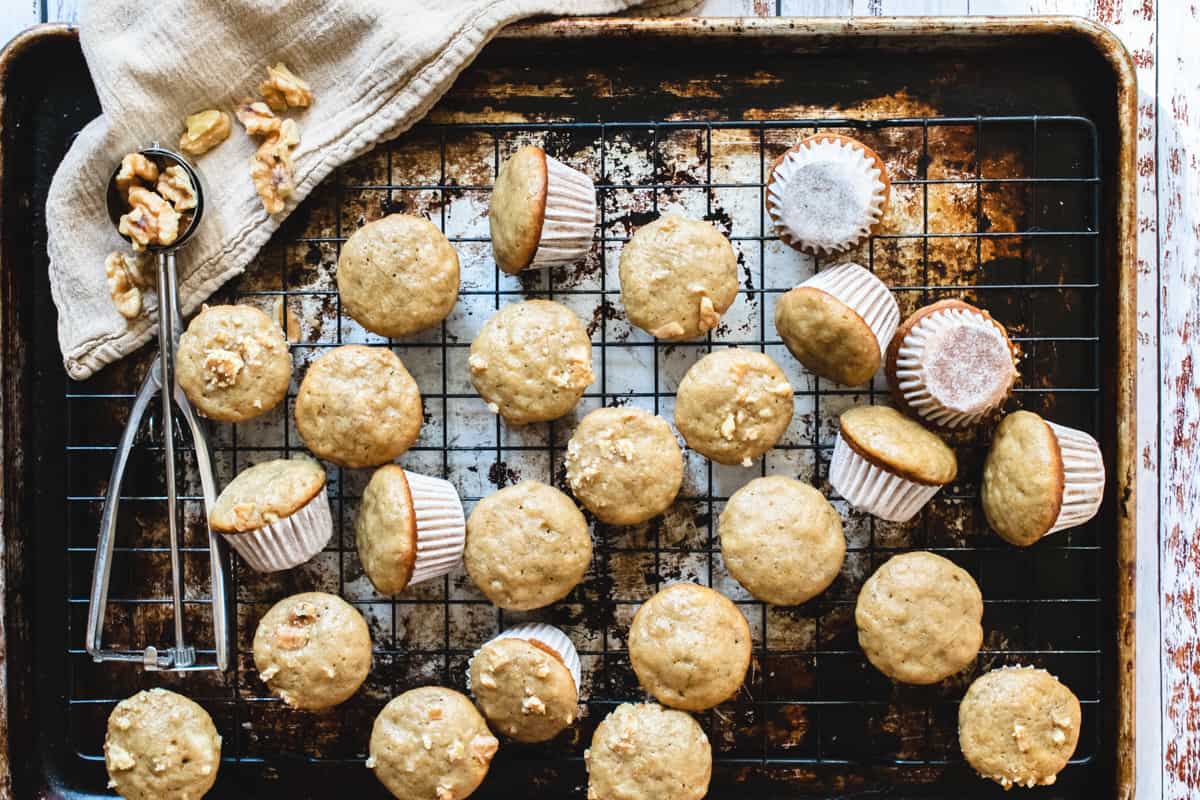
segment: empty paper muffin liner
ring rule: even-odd
[[[985,313],[969,308],[946,308],[929,314],[918,320],[899,345],[895,365],[895,377],[898,390],[911,411],[930,423],[948,429],[958,429],[977,423],[1002,405],[1017,377],[1012,347],[1004,331]],[[966,334],[986,340],[991,351],[978,358],[960,358],[954,364],[945,366],[952,373],[944,376],[932,376],[926,371],[939,366],[929,363],[928,347],[942,337]]]
[[[444,575],[454,570],[462,560],[466,532],[464,512],[457,491],[451,483],[441,479],[422,475],[405,470],[416,522],[417,551],[409,585]]]
[[[222,533],[225,539],[250,567],[259,572],[275,572],[291,568],[306,562],[322,550],[332,537],[333,525],[327,493],[323,486],[317,494],[296,512],[287,517],[252,531],[229,533]]]
[[[857,142],[843,141],[833,137],[813,137],[788,150],[773,168],[767,187],[766,206],[780,238],[792,247],[820,255],[844,251],[868,237],[871,230],[881,219],[888,192],[881,170],[873,157]]]
[[[569,637],[559,629],[550,625],[536,622],[516,625],[505,630],[488,640],[487,644],[504,638],[517,638],[527,640],[534,640],[554,651],[568,669],[574,682],[578,694],[581,690],[581,663],[575,647]],[[471,691],[471,681],[470,676],[471,664],[482,648],[482,646],[473,653],[467,664],[467,690]]]
[[[537,249],[530,263],[525,269],[537,269],[573,263],[582,259],[590,250],[593,240],[597,210],[594,184],[588,176],[547,156],[547,192],[543,225]]]
[[[832,488],[852,506],[887,521],[906,522],[915,516],[942,487],[938,485],[929,485],[911,481],[878,467],[852,449],[839,433],[830,464],[828,477]]]
[[[845,263],[820,272],[803,282],[801,286],[819,289],[833,296],[857,313],[870,328],[878,342],[882,358],[898,326],[900,319],[898,304],[886,284],[868,270],[855,263]]]
[[[1083,524],[1096,515],[1102,502],[1105,483],[1105,469],[1099,445],[1093,437],[1083,432],[1046,421],[1057,441],[1060,449],[1064,478],[1062,504],[1057,519],[1046,535]]]

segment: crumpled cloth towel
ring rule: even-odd
[[[229,111],[243,98],[256,96],[267,67],[281,61],[311,85],[316,99],[308,110],[295,109],[302,139],[294,154],[296,189],[284,213],[267,216],[250,180],[249,165],[257,145],[234,119],[231,137],[197,161],[206,183],[206,212],[199,232],[179,254],[181,307],[189,314],[221,285],[244,270],[289,212],[337,167],[409,128],[430,109],[480,50],[504,25],[536,15],[667,14],[689,10],[698,0],[242,0],[164,0],[148,5],[130,0],[94,0],[84,7],[80,28],[81,43],[103,112],[80,132],[53,178],[46,206],[51,289],[58,312],[58,334],[66,371],[78,380],[136,350],[155,334],[154,306],[132,322],[117,314],[107,286],[103,262],[108,253],[128,247],[107,219],[104,187],[121,156],[153,141],[176,148],[185,116],[211,107]]]

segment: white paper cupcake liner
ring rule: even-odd
[[[578,695],[582,692],[581,685],[581,663],[576,649],[569,637],[562,630],[550,625],[536,622],[515,625],[494,636],[474,652],[467,665],[467,690],[471,691],[471,665],[483,646],[498,640],[508,638],[517,638],[527,640],[535,640],[553,650],[559,656],[571,675]]]
[[[441,479],[422,475],[405,470],[416,520],[417,548],[410,585],[444,575],[454,570],[461,563],[465,541],[465,518],[459,495],[451,483]]]
[[[868,270],[855,263],[844,263],[818,273],[800,285],[822,290],[836,298],[856,312],[871,329],[879,344],[882,358],[899,324],[900,316],[898,304],[886,284]]]
[[[1098,512],[1103,498],[1106,477],[1103,459],[1099,446],[1095,439],[1086,433],[1046,421],[1058,442],[1063,466],[1064,482],[1062,505],[1057,519],[1046,535],[1065,529],[1081,525],[1093,518]]]
[[[829,469],[829,481],[833,489],[852,506],[887,521],[906,522],[915,516],[941,488],[911,481],[876,466],[853,450],[839,434],[837,438]]]
[[[829,138],[810,141],[788,151],[774,168],[768,184],[766,204],[780,238],[788,244],[820,255],[844,251],[869,236],[871,228],[880,220],[887,194],[881,171],[872,157],[859,145]],[[831,193],[829,184],[836,184],[841,191]]]
[[[525,269],[537,269],[577,262],[585,256],[592,246],[597,210],[594,184],[588,176],[547,156],[547,192],[544,221],[537,249],[530,263]]]
[[[322,550],[332,537],[333,525],[327,493],[323,485],[318,494],[292,515],[263,527],[247,532],[223,533],[224,538],[252,569],[265,573],[285,570],[306,562]]]
[[[904,338],[897,351],[895,373],[898,389],[911,410],[924,419],[938,426],[949,429],[959,429],[976,423],[1001,406],[1017,374],[1012,362],[1012,348],[1005,335],[990,318],[973,310],[960,308],[947,308],[926,315],[917,322]],[[988,397],[964,398],[957,403],[948,398],[935,396],[926,382],[926,348],[932,340],[964,327],[974,329],[993,339],[997,348],[1005,353],[1011,373],[1007,388]],[[956,367],[964,375],[973,369],[988,368],[965,361]]]

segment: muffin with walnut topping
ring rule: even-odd
[[[365,680],[371,666],[371,640],[366,622],[357,610],[339,597],[321,592],[309,592],[290,596],[276,603],[260,620],[253,641],[253,658],[260,677],[275,694],[291,707],[309,711],[319,711],[338,705],[352,696]]]
[[[242,422],[263,414],[277,406],[285,396],[292,376],[292,359],[280,326],[261,310],[245,305],[204,306],[181,336],[176,358],[176,376],[185,393],[200,414],[222,422]]]
[[[474,792],[486,776],[500,742],[490,733],[484,719],[466,696],[442,687],[430,686],[410,690],[391,700],[383,709],[374,722],[366,765],[395,797],[405,800],[424,797],[433,800],[462,800]]]
[[[161,798],[202,797],[214,785],[220,763],[221,739],[209,714],[190,698],[162,688],[141,691],[117,704],[109,717],[104,745],[105,765],[110,778],[108,786],[126,800],[157,800]]]
[[[606,800],[662,800],[699,800],[707,795],[712,769],[711,746],[701,726],[688,714],[651,703],[641,704],[626,703],[617,707],[600,723],[584,756],[588,777],[588,797]]]

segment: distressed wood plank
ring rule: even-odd
[[[969,12],[968,0],[853,0],[853,14],[860,16],[903,16],[946,15],[965,15]]]
[[[781,0],[780,7],[781,14],[785,16],[851,16],[853,9],[853,0]]]
[[[774,16],[776,9],[776,0],[704,0],[694,13],[703,16]]]

